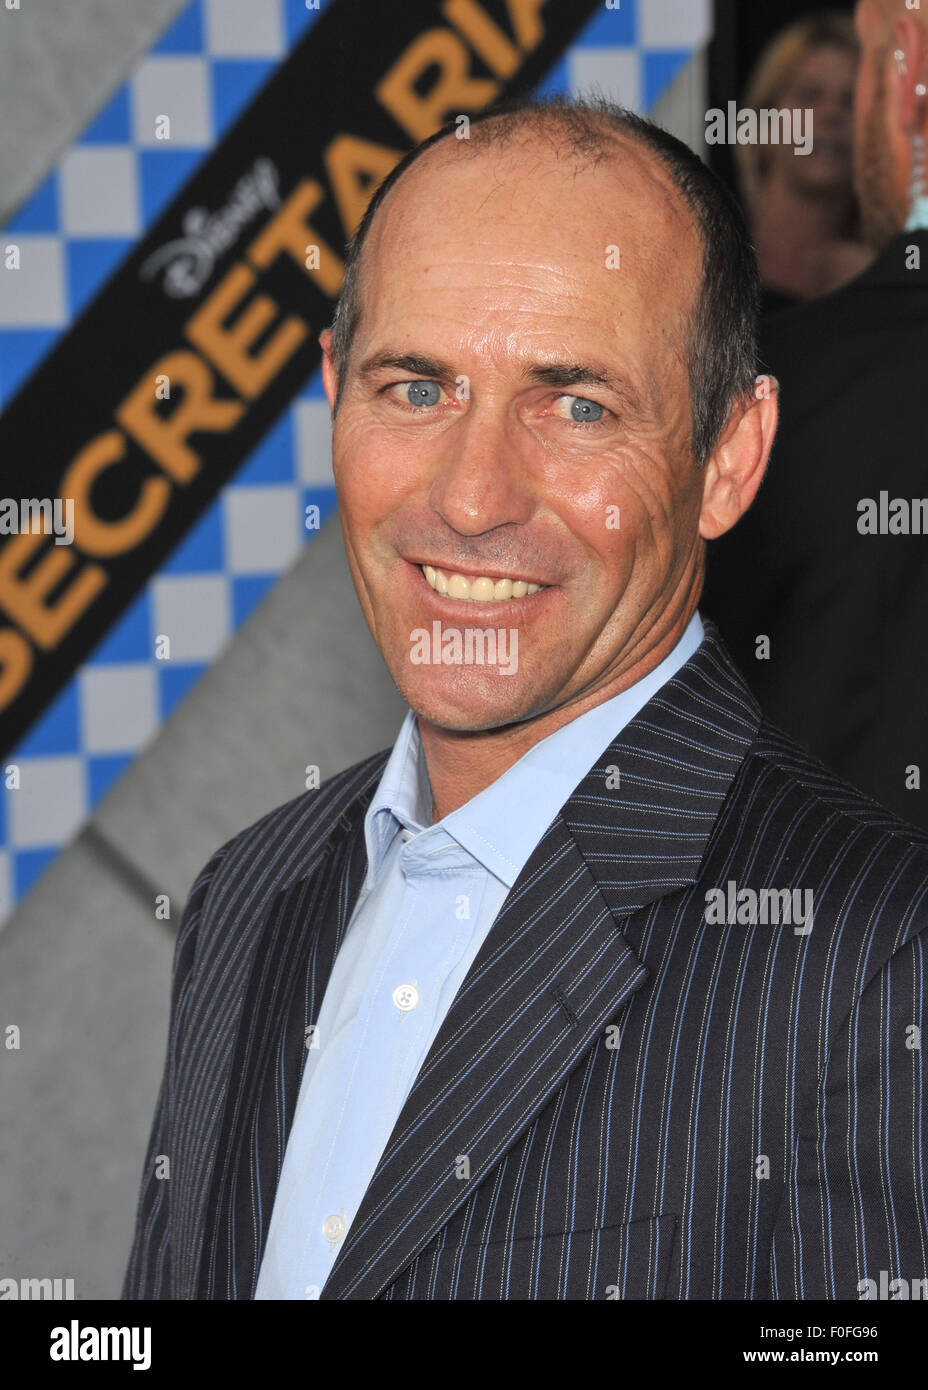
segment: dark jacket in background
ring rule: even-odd
[[[928,790],[907,789],[907,769],[917,765],[922,783],[928,782],[928,534],[860,534],[860,501],[902,498],[928,498],[928,231],[900,234],[867,271],[836,294],[773,318],[761,330],[761,367],[781,383],[781,418],[768,473],[752,509],[729,534],[710,544],[706,590],[700,608],[715,621],[766,714],[842,776],[910,821],[928,828]],[[760,634],[770,638],[769,660],[755,656]],[[920,255],[920,269],[906,267],[914,247]]]

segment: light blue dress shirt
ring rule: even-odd
[[[308,1050],[294,1119],[286,1149],[255,1295],[256,1299],[318,1299],[421,1066],[453,1000],[513,884],[556,813],[619,732],[694,653],[705,635],[697,612],[672,652],[643,679],[538,742],[493,783],[435,825],[430,825],[431,789],[414,711],[408,711],[364,820],[368,871],[331,974]]]

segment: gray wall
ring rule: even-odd
[[[20,204],[90,119],[120,85],[135,58],[145,51],[187,0],[20,0],[20,10],[9,11],[0,0],[0,223]]]
[[[174,931],[193,878],[215,848],[263,812],[303,791],[303,768],[316,762],[325,776],[391,743],[405,711],[362,620],[345,562],[338,523],[334,519],[307,547],[301,559],[242,628],[228,651],[183,703],[150,749],[114,788],[78,841],[59,858],[0,934],[0,1038],[11,1023],[21,1028],[20,1050],[0,1049],[0,1277],[74,1278],[76,1298],[117,1298],[129,1246],[144,1151],[164,1058]],[[43,177],[54,160],[122,81],[133,60],[181,6],[178,0],[22,0],[22,10],[0,12],[0,217],[13,209]],[[703,85],[699,62],[678,76],[659,113],[678,134],[702,133]],[[172,922],[156,921],[153,898],[163,892],[172,898]]]

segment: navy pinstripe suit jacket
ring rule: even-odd
[[[451,1007],[417,1078],[321,1295],[323,1299],[859,1299],[859,1281],[928,1276],[928,1112],[922,1039],[928,993],[928,839],[841,782],[765,721],[710,623],[704,644],[621,733],[559,811],[519,876]],[[178,932],[167,1059],[144,1170],[137,1224],[122,1296],[135,1299],[248,1299],[253,1296],[301,1076],[307,1028],[315,1019],[366,868],[362,820],[388,755],[382,752],[268,815],[218,850],[195,883]],[[791,923],[707,922],[707,891],[798,888],[814,893],[813,930],[802,935]]]

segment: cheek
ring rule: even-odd
[[[666,465],[638,454],[629,453],[583,487],[566,490],[555,506],[562,521],[592,558],[592,563],[602,574],[607,592],[624,589],[633,571],[664,567],[675,543],[676,503],[669,490]]]
[[[681,507],[685,507],[687,491],[683,479],[664,454],[644,448],[625,450],[619,461],[613,488],[616,500],[623,504],[623,511],[627,513],[629,529],[639,534],[672,530]]]
[[[634,474],[630,476],[624,489],[625,506],[622,516],[622,528],[627,544],[635,550],[635,564],[642,570],[664,573],[675,569],[689,557],[698,531],[703,493],[703,477],[688,454],[679,457],[672,467],[666,459],[643,457],[637,459]]]
[[[340,502],[349,509],[352,517],[373,517],[391,510],[394,502],[413,487],[417,474],[415,453],[392,433],[377,427],[361,414],[347,415],[342,412],[334,423],[332,441],[333,471]]]

